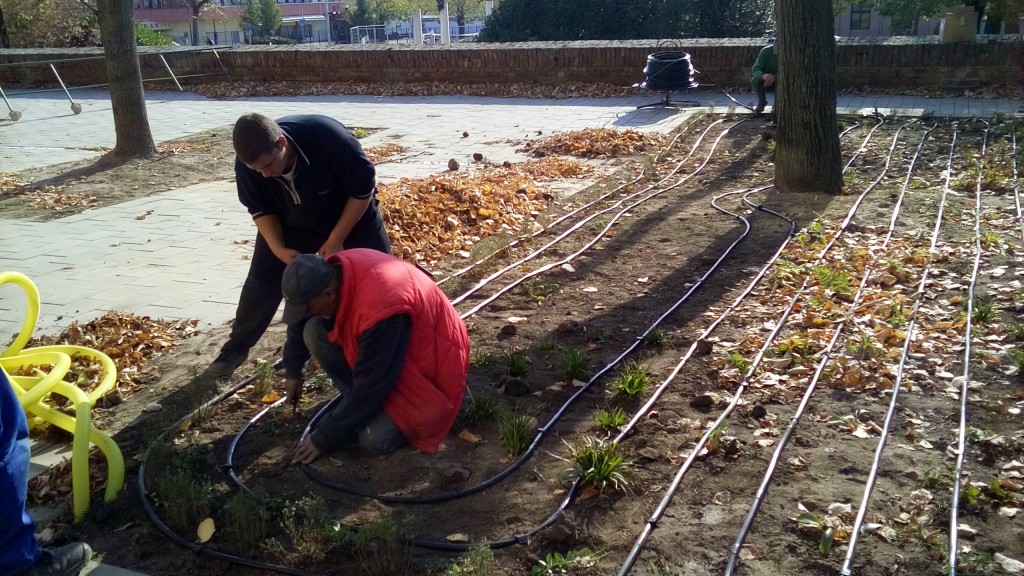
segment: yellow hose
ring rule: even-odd
[[[0,366],[9,376],[24,367],[34,365],[54,365],[49,373],[42,377],[32,377],[37,383],[30,388],[32,389],[18,394],[20,404],[25,411],[31,406],[42,401],[45,396],[53,390],[56,385],[60,382],[71,366],[71,359],[69,355],[53,351],[42,353],[37,353],[30,351],[14,357],[0,358]]]
[[[21,329],[14,341],[4,350],[0,352],[0,358],[17,355],[29,340],[38,320],[40,307],[40,296],[37,288],[27,276],[16,272],[0,272],[0,285],[11,283],[21,287],[25,293],[27,301],[27,313]]]
[[[0,369],[6,373],[23,409],[62,429],[73,434],[72,461],[73,508],[75,520],[81,520],[87,512],[90,503],[89,464],[89,441],[97,445],[106,458],[108,466],[108,477],[105,495],[107,501],[113,500],[124,486],[124,461],[122,453],[110,436],[91,425],[91,409],[95,402],[114,387],[117,375],[116,366],[106,354],[87,347],[68,345],[46,346],[24,349],[38,320],[40,299],[36,286],[24,275],[14,272],[0,272],[0,284],[12,283],[22,288],[28,301],[28,311],[20,332],[11,345],[0,353]],[[105,373],[99,384],[88,394],[73,384],[62,380],[70,369],[72,356],[82,356],[99,363]],[[71,417],[47,405],[43,399],[52,392],[67,397],[75,408],[75,416]],[[51,366],[49,372],[39,376],[13,376],[9,375],[31,366]]]
[[[104,376],[100,383],[87,395],[90,406],[94,406],[98,399],[113,389],[116,382],[117,372],[116,365],[106,354],[87,347],[72,345],[52,345],[35,347],[25,351],[26,353],[49,352],[66,354],[71,357],[86,357],[100,364],[104,372]]]

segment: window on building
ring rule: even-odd
[[[850,30],[869,30],[871,22],[871,7],[865,2],[857,2],[851,4]]]

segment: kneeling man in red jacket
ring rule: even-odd
[[[358,443],[364,450],[379,454],[391,452],[406,443],[425,453],[435,453],[457,416],[463,396],[469,361],[469,343],[466,327],[449,300],[426,273],[412,265],[379,251],[368,249],[350,249],[323,258],[309,254],[297,256],[284,270],[282,289],[285,298],[284,323],[293,324],[311,317],[304,330],[304,339],[310,351],[341,393],[341,399],[295,450],[292,463],[310,463],[324,453]],[[286,393],[294,405],[301,395],[301,381]]]

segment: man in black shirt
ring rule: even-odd
[[[203,373],[209,378],[223,378],[231,375],[245,360],[272,320],[282,299],[281,281],[284,268],[300,253],[317,253],[323,256],[352,248],[368,248],[391,254],[391,248],[377,204],[375,170],[358,141],[344,125],[329,117],[317,115],[287,116],[276,121],[263,115],[252,113],[241,116],[233,128],[233,144],[236,154],[235,172],[239,199],[253,217],[258,232],[248,275],[243,286],[230,336],[217,358]],[[302,323],[288,326],[282,360],[285,377],[291,387],[301,380],[309,352],[303,341]]]

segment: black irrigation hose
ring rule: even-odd
[[[739,554],[755,518],[766,496],[783,451],[787,446],[803,414],[832,355],[832,351],[853,315],[864,294],[864,289],[870,276],[870,272],[879,257],[875,254],[873,263],[865,269],[859,288],[843,319],[836,326],[831,339],[827,345],[819,354],[821,358],[802,398],[779,442],[773,454],[751,506],[729,554],[725,576],[731,576],[737,565]],[[894,207],[887,234],[881,246],[882,250],[887,247],[893,236],[897,219],[902,207],[915,165],[930,134],[938,125],[934,124],[923,135],[908,167],[907,174]]]
[[[634,341],[622,354],[599,371],[561,406],[543,427],[538,428],[537,435],[524,452],[495,476],[475,486],[454,492],[424,496],[390,496],[359,489],[347,484],[342,484],[318,474],[312,467],[303,465],[303,469],[312,480],[318,483],[348,494],[373,498],[383,502],[415,504],[423,504],[443,502],[472,495],[494,486],[509,476],[534,454],[551,427],[562,417],[569,406],[586,393],[600,377],[620,363],[640,345],[648,334],[673,313],[718,269],[722,262],[735,246],[738,240],[732,244],[726,250],[704,275],[693,284],[685,294],[639,336]],[[316,414],[303,431],[303,439],[322,417],[330,411],[339,400],[335,398]],[[593,242],[576,253],[554,264],[557,265],[570,260],[592,246]],[[716,141],[716,145],[727,132],[731,127],[722,133]],[[267,411],[265,410],[255,417],[260,418]],[[675,187],[670,187],[655,194],[670,190]],[[230,456],[236,443],[232,442]],[[244,434],[249,424],[239,434]],[[542,272],[546,269],[534,272]]]
[[[715,209],[744,221],[745,227],[744,232],[737,238],[733,242],[705,274],[698,280],[699,284],[706,280],[714,270],[718,268],[727,256],[739,242],[746,238],[750,230],[749,222],[741,216],[721,208],[715,204],[714,200],[727,196],[744,193],[748,195],[755,192],[759,192],[771,187],[770,185],[751,190],[742,190],[731,192],[716,196],[712,203]],[[529,534],[534,534],[553,524],[574,501],[582,487],[582,480],[578,477],[569,487],[565,497],[552,513]],[[686,299],[692,294],[695,288],[691,288],[683,298],[661,316],[655,324],[651,326],[645,334],[650,332],[659,322],[670,314]],[[620,433],[613,441],[616,445],[636,424],[639,418],[634,418]],[[659,397],[675,376],[670,376],[659,388],[655,393]],[[627,351],[604,369],[602,373],[608,370],[626,356]],[[635,348],[642,340],[641,336],[630,349]],[[643,407],[648,409],[654,403],[650,401]],[[596,380],[599,375],[591,380],[584,389]],[[567,408],[568,403],[560,411],[559,415]],[[554,417],[547,426],[553,425]],[[691,353],[696,346],[696,342],[691,348]],[[574,397],[582,393],[581,389]]]
[[[708,163],[722,138],[733,128],[749,119],[745,118],[732,126],[723,130],[713,144],[712,150],[702,164],[692,172],[673,184],[651,193],[623,208],[611,218],[604,228],[578,250],[563,259],[546,264],[531,272],[511,282],[488,297],[479,302],[472,308],[461,315],[462,319],[468,317],[484,308],[499,297],[525,281],[544,273],[554,268],[568,263],[598,243],[625,214],[639,205],[651,199],[682,185],[701,172]],[[610,208],[595,214],[596,215],[611,210]],[[621,205],[623,201],[618,201],[614,206]]]
[[[566,401],[546,425],[540,428],[533,441],[524,453],[498,474],[473,487],[450,493],[415,497],[389,496],[363,490],[346,484],[342,484],[321,475],[311,467],[303,465],[303,470],[315,481],[348,494],[371,498],[390,503],[425,504],[442,502],[464,497],[477,493],[498,483],[517,469],[530,458],[551,426],[553,426],[575,400],[584,393],[604,374],[613,368],[642,343],[643,339],[694,293],[718,266],[724,258],[725,254],[696,282],[692,285],[685,295],[664,313],[615,360],[600,371]],[[273,406],[269,406],[260,412],[245,424],[230,444],[228,449],[225,468],[230,478],[244,490],[249,490],[235,474],[233,459],[235,449],[241,438],[255,422],[262,418]],[[341,399],[336,397],[321,409],[308,424],[301,437],[308,435],[315,425]],[[572,256],[558,264],[568,261],[594,243],[592,242]],[[716,141],[715,146],[732,127],[721,134]],[[674,185],[658,192],[659,194],[674,187]],[[730,252],[734,246],[730,246],[726,253]],[[681,161],[676,170],[683,165]],[[681,183],[693,175],[684,178]],[[707,164],[707,159],[701,167]]]
[[[617,193],[629,186],[638,183],[647,173],[642,169],[640,174],[632,180],[623,184],[591,201],[564,214],[539,230],[511,241],[505,246],[485,256],[465,267],[438,281],[437,285],[442,285],[464,275],[476,267],[488,261],[492,258],[508,249],[516,246],[523,240],[536,237],[550,230],[564,221]],[[653,156],[653,162],[656,163],[664,153],[671,149],[679,139],[687,132],[690,127],[699,121],[700,115],[695,115],[693,120],[679,131],[679,132],[666,147]]]
[[[575,224],[558,236],[526,256],[502,268],[481,280],[477,284],[461,295],[451,300],[452,305],[456,306],[483,287],[508,272],[538,256],[551,247],[577,231],[585,225],[599,216],[614,209],[622,204],[647,192],[677,173],[682,166],[694,153],[704,138],[713,127],[725,121],[724,119],[720,119],[708,126],[699,137],[686,157],[664,178],[658,182],[645,187],[620,199],[608,207],[586,217]],[[692,173],[683,178],[677,185],[681,184],[694,176],[707,163],[706,159],[703,165]],[[464,319],[476,311],[475,309],[460,316]],[[650,197],[640,200],[636,204],[644,201]],[[723,134],[727,132],[733,127],[729,127]]]
[[[523,236],[514,240],[507,245],[486,255],[451,275],[437,281],[438,286],[448,283],[464,275],[486,261],[509,249],[519,245],[520,241],[538,237],[552,229],[557,225],[615,194],[619,193],[641,180],[646,175],[646,170],[641,170],[638,176],[611,191],[605,193],[584,205],[569,211],[556,218],[539,231]],[[676,145],[676,141],[688,132],[690,128],[700,120],[700,115],[694,115],[693,120],[679,131],[666,148],[657,152],[652,158],[652,163],[656,163],[662,156]]]
[[[166,536],[176,543],[196,554],[231,563],[259,569],[297,576],[317,576],[316,574],[281,565],[262,562],[221,552],[191,541],[179,535],[171,528],[163,522],[150,502],[145,480],[146,476],[146,462],[148,455],[148,451],[143,455],[137,475],[137,484],[140,502],[146,514],[154,525]],[[255,380],[255,375],[251,375],[229,388],[178,420],[155,439],[154,443],[172,432],[177,431],[182,423],[190,419],[196,414],[217,404],[236,393]],[[280,360],[275,363],[275,368],[280,364]]]
[[[148,500],[145,482],[145,454],[140,466],[137,484],[142,505],[151,521],[166,535],[174,541],[196,553],[220,560],[255,568],[300,576],[316,576],[316,575],[288,567],[253,560],[224,553],[193,543],[179,536],[161,520]],[[578,493],[579,484],[577,481],[568,491],[566,497],[556,510],[546,520],[529,532],[512,538],[488,543],[489,548],[495,549],[528,542],[529,537],[552,525],[575,498]],[[271,409],[279,405],[284,401],[278,401],[264,409],[255,417],[246,423],[230,444],[228,460],[223,468],[228,476],[245,491],[252,493],[240,480],[235,473],[232,461],[233,453],[241,437],[254,423]],[[222,401],[253,381],[256,376],[252,375],[218,395],[178,421],[170,428],[164,431],[158,439],[179,427],[181,423],[199,411],[210,407]],[[405,543],[424,548],[442,551],[456,552],[469,550],[469,544],[407,539]],[[644,334],[648,334],[659,323],[681,304],[681,300],[658,319]],[[780,254],[785,245],[761,271],[759,277],[763,275]],[[753,288],[753,283],[729,309],[733,309]],[[603,370],[601,374],[610,369],[629,353],[628,351]],[[657,393],[658,397],[671,380],[671,378],[660,387]],[[747,195],[771,187],[765,186],[749,191]],[[630,349],[634,349],[644,339],[642,335]],[[648,411],[653,404],[653,399],[643,408]],[[578,392],[571,398],[569,403],[583,392],[585,389]],[[558,417],[567,409],[568,403],[559,411]],[[710,275],[710,271],[701,277],[701,282]],[[633,419],[628,426],[634,426],[637,419]],[[781,216],[771,210],[760,208],[765,211]],[[684,298],[693,293],[692,288]],[[721,256],[715,267],[723,260]],[[724,319],[722,316],[715,325]],[[545,430],[553,423],[549,422]],[[843,135],[853,129],[849,128]],[[281,363],[277,360],[275,367]],[[694,351],[691,346],[690,355]],[[533,443],[538,443],[539,437]],[[706,165],[706,161],[699,169]],[[596,375],[591,383],[597,379]]]
[[[715,432],[734,410],[738,404],[768,349],[785,325],[787,320],[810,282],[809,274],[793,297],[774,328],[765,340],[739,385],[730,402],[693,448],[677,472],[659,504],[646,522],[618,573],[618,576],[627,576],[637,561],[647,539],[670,505],[682,481],[696,460],[701,449],[708,443]],[[866,190],[861,195],[833,238],[824,246],[817,257],[819,262],[828,253],[849,225],[857,208],[867,194]],[[788,244],[788,239],[761,271],[748,285],[747,289],[740,298],[745,298],[767,272],[768,268],[776,261]],[[796,221],[772,210],[756,205],[755,207],[790,221],[791,231],[795,231]],[[862,150],[876,129],[884,122],[884,118],[880,118],[878,123],[870,132],[854,157]],[[682,367],[681,362],[669,377],[673,379]],[[741,300],[737,300],[726,312],[730,312]],[[713,326],[725,318],[723,313]],[[749,194],[744,196],[744,201],[748,203]],[[691,348],[691,353],[696,346],[698,339]],[[701,339],[709,333],[707,329]],[[881,175],[875,183],[881,180]]]
[[[981,233],[981,202],[982,184],[990,125],[983,120],[985,127],[981,151],[977,161],[978,173],[976,184],[974,233],[975,237],[975,256],[968,290],[964,347],[963,373],[960,394],[958,439],[953,491],[953,500],[951,505],[948,562],[950,576],[956,576],[958,545],[959,500],[961,487],[963,466],[966,452],[966,413],[971,371],[970,366],[972,346],[972,332],[975,292],[982,256]]]
[[[840,572],[841,576],[851,576],[853,559],[870,498],[876,482],[881,459],[894,415],[904,374],[905,367],[917,322],[918,312],[923,300],[931,266],[930,261],[924,269],[912,310],[910,314],[903,348],[897,370],[891,398],[873,460],[871,470],[868,476],[856,519],[851,531],[847,552]],[[930,251],[934,254],[940,231],[952,174],[952,161],[957,139],[957,131],[954,129],[947,165],[946,176],[935,225],[930,242]],[[958,496],[954,492],[954,499]]]
[[[658,506],[646,522],[620,569],[617,575],[624,576],[629,574],[653,529],[667,510],[686,472],[695,460],[700,448],[705,445],[718,425],[735,407],[747,380],[745,377],[744,381],[730,405],[703,436],[677,473]],[[631,428],[639,419],[643,417],[678,374],[686,363],[691,358],[699,343],[710,335],[717,326],[726,319],[753,290],[770,268],[778,259],[793,237],[797,228],[796,221],[771,210],[765,209],[765,211],[790,221],[790,233],[786,240],[736,299],[695,341],[667,378],[659,386],[652,397],[628,424]],[[745,199],[754,191],[744,194]],[[621,434],[615,439],[620,440]]]
[[[535,238],[549,231],[562,222],[615,194],[619,193],[641,180],[647,171],[641,170],[638,176],[609,192],[603,194],[590,202],[563,214],[538,231],[521,237],[514,240],[507,245],[484,256],[448,277],[437,281],[438,286],[454,280],[464,275],[486,261],[509,249],[519,245],[520,241]],[[652,162],[656,163],[663,155],[674,147],[679,139],[695,124],[700,120],[698,115],[690,123],[680,130],[665,149],[657,152],[652,158]],[[467,293],[461,297],[467,297]]]
[[[473,494],[491,486],[510,474],[534,452],[544,435],[561,417],[572,403],[605,373],[616,365],[643,342],[644,337],[688,299],[722,263],[726,257],[749,232],[749,223],[745,232],[733,242],[714,264],[698,281],[694,283],[685,295],[664,313],[624,352],[615,360],[600,371],[586,384],[571,397],[538,433],[531,445],[517,460],[499,474],[480,485],[453,494],[421,497],[392,497],[369,494],[357,489],[350,491],[348,486],[338,485],[329,480],[321,482],[347,493],[378,499],[385,502],[400,502],[410,504],[433,503]],[[503,540],[487,543],[493,549],[529,542],[530,537],[554,523],[578,493],[580,487],[578,482],[571,487],[562,503],[546,520],[529,532]],[[465,551],[469,549],[469,544],[410,539],[405,542],[418,547],[446,551]],[[230,476],[237,484],[241,482],[234,473],[231,458],[239,437],[247,431],[251,424],[264,415],[271,408],[266,408],[246,425],[229,447],[229,459],[226,468],[230,470]],[[317,414],[304,431],[304,437],[337,399],[335,399]],[[315,470],[303,465],[304,470],[316,480]],[[721,208],[713,203],[714,208],[725,213],[738,216]],[[745,193],[749,194],[753,191],[740,190],[729,194]],[[771,186],[763,186],[755,191],[763,190]]]

